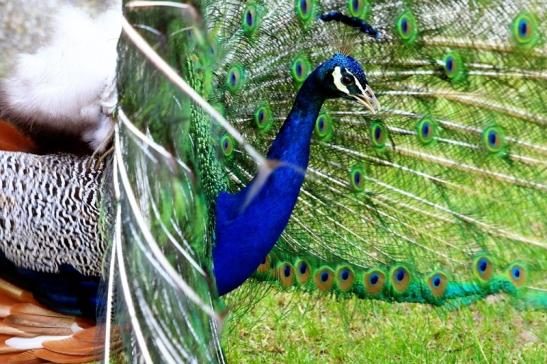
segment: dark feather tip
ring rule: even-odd
[[[379,31],[374,28],[369,24],[360,18],[347,16],[338,11],[332,11],[320,15],[319,18],[323,21],[327,22],[332,21],[340,22],[354,28],[358,28],[361,32],[366,34],[373,38],[378,40],[381,36]]]

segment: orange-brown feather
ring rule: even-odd
[[[36,147],[31,139],[26,136],[14,126],[10,123],[4,120],[0,119],[0,150],[6,151],[27,152],[32,152],[36,151]]]
[[[80,318],[59,314],[44,307],[35,301],[31,293],[8,282],[0,279],[0,363],[34,364],[49,363],[89,363],[100,359],[104,350],[104,327],[96,325]],[[60,336],[58,340],[53,339],[42,342],[42,348],[28,349],[21,349],[8,345],[6,341],[13,338],[29,338],[45,335]],[[120,340],[116,329],[112,335],[115,339],[112,346],[116,348],[120,346]],[[83,330],[74,333],[72,329],[75,323]]]
[[[10,364],[36,364],[49,363],[43,359],[38,358],[29,351],[26,352],[13,354],[0,355],[0,362]]]

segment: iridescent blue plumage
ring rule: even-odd
[[[345,97],[366,98],[374,105],[375,99],[364,92],[367,83],[365,73],[355,59],[338,53],[315,69],[308,77],[299,90],[290,113],[267,153],[267,158],[278,166],[269,175],[265,183],[256,191],[255,184],[262,184],[261,176],[255,177],[246,187],[236,194],[222,193],[218,196],[216,203],[216,242],[213,252],[214,269],[218,292],[224,294],[238,287],[253,273],[276,242],[287,224],[297,199],[309,161],[310,141],[317,117],[325,100],[330,98]],[[340,84],[340,78],[345,85]]]
[[[100,293],[99,288],[103,283],[99,276],[85,275],[79,272],[70,265],[66,264],[60,266],[58,272],[54,273],[41,272],[33,269],[18,267],[6,258],[4,254],[0,251],[0,277],[33,293],[34,298],[39,302],[52,309],[63,314],[88,317],[93,319],[97,316],[97,312],[103,310],[105,305],[105,298]]]
[[[545,156],[543,96],[544,24],[538,21],[545,9],[536,4],[455,1],[451,2],[394,2],[297,0],[288,1],[207,1],[182,4],[184,9],[125,6],[127,19],[203,100],[189,99],[163,79],[155,64],[147,64],[123,36],[117,83],[121,86],[119,115],[127,115],[128,121],[120,120],[115,144],[119,173],[128,180],[117,184],[120,194],[115,245],[120,252],[110,268],[116,283],[126,290],[118,298],[121,309],[114,315],[122,329],[133,328],[134,333],[122,332],[129,344],[125,353],[130,360],[153,362],[215,362],[216,343],[215,286],[210,274],[213,267],[220,294],[237,287],[259,264],[256,277],[296,290],[313,290],[392,302],[416,302],[453,307],[468,305],[491,294],[506,292],[534,307],[546,307],[544,288],[545,211],[537,208],[545,201]],[[356,59],[367,60],[368,77],[382,98],[383,111],[376,115],[358,110],[349,102],[333,102],[322,109],[315,98],[344,97],[364,103],[354,92],[369,93],[365,75],[352,59],[338,54],[313,73],[313,68],[340,48],[350,47]],[[26,276],[38,284],[38,299],[60,309],[75,302],[73,293],[94,285],[59,263],[55,271],[76,282],[73,288],[58,286],[40,273]],[[253,177],[255,162],[262,160],[256,151],[269,155],[272,174]],[[245,286],[227,302],[249,306],[244,297],[249,286],[254,297],[263,284]],[[362,32],[375,36],[366,21],[382,29],[382,41],[370,41]],[[307,89],[304,83],[309,74],[324,80]],[[25,251],[7,256],[12,261],[30,253]],[[210,103],[223,115],[213,115],[206,102]],[[72,251],[62,251],[56,257],[68,256]],[[345,6],[351,17],[341,16]],[[302,99],[294,103],[297,89]]]

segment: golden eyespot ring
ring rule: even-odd
[[[515,287],[519,288],[523,287],[526,283],[528,275],[528,272],[525,266],[519,263],[512,263],[509,268],[507,272],[511,281]]]
[[[354,274],[351,268],[346,266],[342,266],[337,269],[336,274],[336,282],[339,289],[343,291],[347,291],[352,287],[354,279]]]
[[[382,271],[378,270],[372,270],[364,274],[364,285],[367,293],[372,294],[376,294],[382,292],[384,288],[386,280],[385,275]]]
[[[280,284],[284,287],[288,287],[292,285],[294,281],[295,275],[294,269],[291,264],[287,262],[283,262],[278,265],[277,270],[277,276],[278,274]]]
[[[315,272],[314,277],[314,282],[317,288],[322,291],[327,291],[331,289],[333,285],[334,281],[334,273],[331,268],[326,267],[325,268],[321,268]]]
[[[447,288],[449,282],[448,278],[444,273],[440,272],[432,273],[427,280],[427,284],[430,289],[433,296],[439,298],[443,296]]]
[[[408,288],[410,281],[411,277],[409,271],[403,266],[398,266],[393,268],[391,272],[391,283],[394,290],[398,293],[402,293]]]
[[[474,261],[474,270],[476,274],[481,280],[486,281],[487,281],[492,277],[493,273],[493,265],[492,263],[487,257],[483,256],[478,256]]]
[[[311,274],[311,268],[309,264],[304,260],[298,260],[295,264],[296,277],[297,281],[301,284],[305,284],[308,281]]]

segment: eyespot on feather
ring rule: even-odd
[[[502,128],[495,126],[490,126],[485,128],[481,136],[483,147],[489,152],[494,154],[499,153],[503,153],[506,145],[505,134]]]
[[[311,71],[311,63],[305,55],[298,55],[292,62],[290,70],[291,75],[293,79],[298,85],[304,82]]]
[[[507,270],[507,273],[511,281],[516,288],[521,288],[526,284],[528,276],[528,271],[525,265],[519,262],[515,262],[510,265]]]
[[[316,0],[295,0],[294,7],[295,13],[297,17],[303,24],[307,24],[313,20],[316,9]]]
[[[378,269],[374,269],[365,273],[363,277],[363,282],[366,292],[370,294],[377,294],[383,291],[385,284],[386,278],[385,273]]]
[[[368,14],[370,8],[370,4],[368,0],[348,0],[347,3],[347,9],[350,16],[355,17],[362,19],[366,18]]]
[[[241,88],[244,82],[245,76],[245,70],[242,65],[236,64],[229,69],[226,75],[226,85],[229,91],[233,93],[237,93]]]
[[[273,122],[273,118],[271,109],[268,102],[264,101],[259,106],[256,110],[254,114],[254,118],[255,124],[260,131],[266,131],[270,129]]]
[[[304,260],[300,259],[296,261],[295,266],[296,276],[297,282],[301,284],[305,284],[308,281],[311,274],[311,268],[308,262]]]
[[[226,133],[221,136],[220,141],[220,148],[223,154],[226,158],[228,158],[232,157],[235,149],[235,142],[233,138],[227,133]]]
[[[429,117],[425,117],[418,121],[416,127],[416,131],[419,142],[424,145],[428,145],[432,143],[437,135],[438,131],[438,126],[437,122]]]
[[[323,112],[319,114],[316,120],[314,130],[315,135],[322,141],[328,141],[332,136],[334,132],[334,128],[332,119],[328,113]]]
[[[515,43],[519,46],[525,48],[531,48],[535,46],[539,39],[538,27],[538,23],[535,16],[527,12],[520,12],[513,20],[511,27],[512,38]]]
[[[482,281],[488,281],[493,275],[493,264],[488,257],[482,255],[475,258],[473,262],[473,270],[476,276]]]
[[[464,61],[462,57],[459,52],[455,51],[451,51],[445,55],[443,59],[444,69],[446,75],[451,81],[455,82],[459,82],[464,80],[466,76],[466,71]]]
[[[398,18],[396,22],[396,31],[398,35],[405,44],[410,44],[414,43],[417,38],[418,34],[418,28],[416,19],[413,14],[409,10],[405,10]]]
[[[431,292],[434,297],[439,298],[443,296],[446,291],[447,286],[449,281],[447,275],[442,272],[435,272],[430,275],[426,280],[426,282]]]
[[[393,288],[396,293],[404,293],[408,287],[411,279],[410,271],[405,267],[400,265],[393,268],[390,272],[390,281]]]
[[[351,189],[356,192],[361,192],[365,190],[365,170],[362,164],[355,164],[350,170],[349,177]]]
[[[314,282],[317,288],[322,291],[327,291],[331,289],[333,285],[334,281],[334,272],[329,267],[323,267],[319,269],[314,273]]]
[[[382,149],[385,147],[386,141],[388,137],[388,132],[386,127],[384,123],[377,121],[373,121],[370,126],[370,139],[373,147],[378,149]]]
[[[346,266],[340,266],[336,271],[336,282],[339,289],[343,291],[347,291],[352,287],[354,279],[354,275],[353,271],[350,267]]]
[[[277,267],[277,275],[279,279],[280,284],[284,287],[288,287],[292,285],[294,281],[294,269],[291,264],[287,262],[282,262],[284,263],[279,263]]]
[[[259,20],[259,11],[257,4],[253,2],[249,2],[246,6],[243,12],[242,19],[242,26],[243,30],[248,37],[254,34],[258,28]]]

